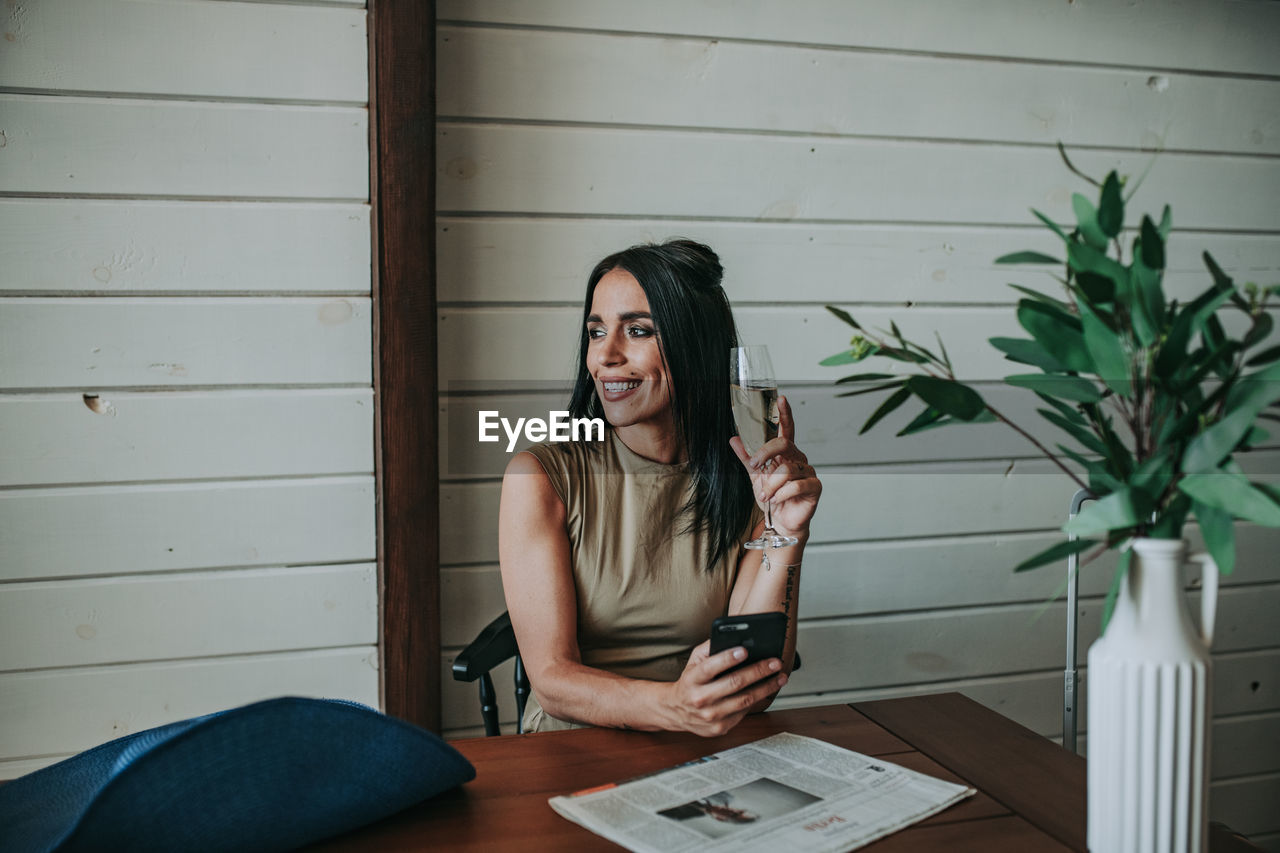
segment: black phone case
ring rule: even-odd
[[[744,664],[773,657],[782,657],[786,635],[786,618],[784,612],[772,612],[722,617],[715,619],[712,624],[710,650],[712,654],[737,646],[745,647],[749,655]]]

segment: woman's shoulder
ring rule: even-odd
[[[609,450],[611,446],[608,434],[605,441],[584,441],[550,442],[531,446],[514,457],[511,464],[515,464],[522,455],[525,459],[521,465],[537,464],[551,476],[555,471],[570,475],[607,466],[611,463]]]

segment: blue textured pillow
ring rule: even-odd
[[[353,702],[284,697],[178,722],[120,738],[0,786],[0,849],[20,853],[122,850],[173,851],[272,851],[293,849],[370,823],[474,778],[475,770],[463,756],[432,733]]]

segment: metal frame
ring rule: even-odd
[[[1077,702],[1078,690],[1077,640],[1078,606],[1078,576],[1079,554],[1070,554],[1067,560],[1066,658],[1064,672],[1063,728],[1063,746],[1077,753],[1077,723],[1078,711]],[[1069,510],[1069,519],[1073,519],[1079,512],[1084,502],[1095,498],[1087,489],[1080,489],[1072,498]],[[1069,542],[1077,539],[1076,535],[1068,535]]]

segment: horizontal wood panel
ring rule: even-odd
[[[488,307],[442,309],[439,313],[440,351],[448,354],[439,367],[442,390],[461,390],[466,382],[502,383],[509,388],[557,386],[573,375],[580,333],[581,309]],[[778,381],[785,394],[787,382],[830,382],[854,372],[901,370],[897,363],[877,364],[880,359],[869,360],[862,366],[822,367],[820,361],[846,348],[853,330],[820,306],[748,306],[734,311],[741,341],[769,344]],[[929,345],[940,331],[958,375],[970,381],[996,379],[1023,371],[986,342],[993,335],[1025,337],[1013,311],[1003,307],[978,308],[884,307],[859,307],[853,314],[866,329],[886,328],[895,321],[907,337]]]
[[[0,230],[11,238],[0,243],[0,259],[6,274],[0,278],[0,292],[107,294],[126,292],[341,292],[351,294],[370,293],[370,212],[366,204],[337,204],[28,199],[0,199]]]
[[[559,301],[580,306],[589,274],[596,261],[626,246],[683,236],[709,244],[720,256],[725,268],[724,288],[736,307],[755,302],[803,301],[849,303],[873,302],[1014,303],[1019,297],[1008,281],[1053,292],[1058,288],[1045,272],[994,266],[994,258],[1016,250],[1061,251],[1061,241],[1025,212],[1022,227],[988,228],[962,226],[729,222],[544,218],[441,217],[437,223],[439,297],[445,303]],[[1207,249],[1227,272],[1242,281],[1280,282],[1280,248],[1273,237],[1178,231],[1182,210],[1174,210],[1175,229],[1168,246],[1167,295],[1184,300],[1206,289],[1211,282],[1200,254]],[[1143,191],[1131,203],[1134,209],[1158,212],[1162,200]]]
[[[798,644],[804,667],[794,675],[778,700],[784,708],[955,689],[979,678],[975,699],[1045,734],[1060,734],[1065,625],[1061,606],[1044,611],[1040,605],[1015,605],[824,622],[802,622]],[[1215,661],[1215,715],[1277,710],[1274,684],[1260,699],[1255,682],[1273,681],[1279,656],[1280,634],[1267,620],[1268,608],[1280,604],[1280,586],[1224,589],[1220,596]],[[474,684],[454,684],[448,674],[455,648],[444,661],[445,728],[473,725],[477,708]],[[1081,602],[1079,632],[1082,699],[1088,683],[1084,655],[1098,633],[1101,599],[1096,597]],[[1009,694],[1006,674],[1052,670],[1057,672],[1025,688],[1035,695],[1023,695],[1021,687]],[[510,705],[511,666],[505,665],[494,674],[500,705]],[[1087,724],[1081,712],[1079,726],[1082,732]],[[1198,607],[1196,595],[1191,595],[1191,607]],[[1272,647],[1254,652],[1256,646]]]
[[[1006,603],[1035,603],[1055,611],[1065,608],[1065,561],[1032,572],[1013,573],[1012,566],[1062,539],[1061,533],[1038,534],[995,534],[979,537],[809,546],[806,550],[801,585],[800,613],[803,620],[934,610]],[[441,582],[444,645],[461,647],[470,642],[488,622],[507,608],[497,565],[443,568]],[[1237,534],[1238,564],[1235,573],[1222,579],[1223,588],[1280,581],[1280,567],[1271,558],[1280,544],[1280,531],[1242,524]],[[1106,594],[1115,560],[1115,554],[1110,552],[1081,569],[1080,596],[1097,597]],[[1188,589],[1198,589],[1200,582],[1198,565],[1186,567]],[[1198,549],[1201,545],[1195,528],[1188,528],[1188,537]]]
[[[1235,832],[1250,836],[1280,831],[1280,812],[1276,808],[1276,803],[1280,802],[1280,772],[1264,775],[1220,781],[1210,786],[1209,797],[1209,812],[1212,819],[1225,823]]]
[[[74,484],[105,482],[368,473],[373,470],[371,389],[297,390],[114,392],[100,394],[91,410],[81,394],[14,394],[0,396],[0,486]]]
[[[815,466],[1003,458],[1013,459],[1039,456],[1039,451],[1025,438],[1003,424],[954,424],[944,429],[900,437],[896,433],[914,418],[923,404],[908,405],[885,417],[882,424],[862,436],[857,433],[890,392],[886,391],[844,398],[837,396],[849,386],[783,388],[796,422],[796,442]],[[560,392],[442,396],[440,407],[442,477],[447,480],[501,477],[513,454],[531,446],[520,419],[537,418],[550,423],[554,413],[567,409],[568,391]],[[1002,384],[974,383],[987,402],[1048,447],[1067,437],[1041,417],[1036,408],[1047,408],[1038,398],[1022,389]],[[561,429],[572,435],[569,416],[560,414]],[[480,441],[481,412],[484,416],[486,441]],[[1272,449],[1278,440],[1269,438],[1259,448]],[[1018,366],[1006,362],[1005,370],[1016,371]],[[1255,462],[1265,458],[1256,454],[1249,458]]]
[[[26,756],[51,756],[84,750],[104,742],[156,726],[273,697],[287,695],[348,699],[376,707],[378,702],[378,663],[375,648],[368,647],[268,654],[175,662],[145,663],[0,675],[0,778],[6,778],[7,764]]]
[[[368,100],[366,15],[362,10],[291,5],[210,2],[174,3],[140,3],[123,0],[100,1],[88,4],[32,3],[11,16],[6,32],[5,85],[16,88],[196,96],[364,102]]]
[[[941,433],[929,432],[903,437],[895,434],[915,417],[922,405],[905,406],[886,418],[881,426],[859,437],[859,429],[888,395],[888,391],[843,399],[836,396],[843,388],[798,388],[784,392],[795,416],[796,442],[814,466],[957,459],[1034,456],[1038,451],[1023,437],[1000,424],[955,424]],[[551,412],[566,410],[568,394],[562,393],[449,396],[441,400],[441,476],[445,479],[501,477],[514,454],[534,444],[521,434],[513,445],[508,430],[515,429],[520,419],[538,418],[549,422]],[[1043,405],[1035,396],[1008,386],[984,386],[982,392],[988,402],[1039,439],[1061,440],[1060,434],[1034,411]],[[489,437],[499,441],[480,442],[480,412],[497,413],[486,415]]]
[[[376,567],[371,563],[343,566],[260,569],[103,579],[12,583],[0,588],[0,670],[20,670],[341,646],[371,645],[377,642]]]
[[[0,113],[5,114],[5,144],[0,150],[0,191],[10,193],[86,194],[368,200],[369,194],[367,109],[361,108],[125,100],[15,95],[0,95]]]
[[[10,297],[0,303],[0,389],[165,386],[301,384],[371,384],[372,321],[370,299],[357,297],[328,298],[232,297],[110,297],[66,298]]]
[[[816,693],[797,692],[794,683],[783,689],[773,707],[784,709],[866,701],[951,691],[957,691],[1049,738],[1062,736],[1063,676],[1061,661],[1055,670],[1009,674],[998,673],[970,678],[940,680],[871,688],[844,688]],[[1275,673],[1280,665],[1280,649],[1257,652],[1214,654],[1214,717],[1224,722],[1238,714],[1269,718],[1280,706],[1280,693],[1275,692]],[[476,684],[453,681],[448,671],[457,650],[450,650],[444,656],[442,692],[446,733],[460,737],[463,730],[479,725],[479,704]],[[514,725],[513,668],[508,662],[493,672],[502,723]],[[1236,687],[1265,678],[1273,684],[1268,697],[1254,691],[1243,695]],[[1087,671],[1080,679],[1078,730],[1087,731],[1083,700],[1088,688]]]
[[[819,134],[1012,142],[1272,154],[1280,153],[1280,90],[1270,81],[1174,74],[1152,77],[1149,71],[1028,64],[734,41],[556,31],[445,26],[437,30],[440,116],[762,130]],[[1220,116],[1216,122],[1199,119],[1206,113]],[[1223,101],[1234,105],[1230,111],[1219,110]]]
[[[1261,773],[1280,771],[1280,714],[1273,713],[1217,720],[1213,728],[1211,756],[1211,777],[1216,778],[1233,777]]]
[[[1061,607],[1045,610],[1039,605],[1015,605],[918,614],[880,616],[802,624],[797,645],[802,651],[804,667],[791,680],[789,687],[800,693],[927,682],[991,674],[1048,669],[1064,659],[1065,616]],[[1268,622],[1266,606],[1280,606],[1280,585],[1223,589],[1219,595],[1218,620],[1213,649],[1220,652],[1241,651],[1280,646],[1280,629]],[[1102,604],[1100,597],[1080,602],[1078,631],[1082,665],[1086,648],[1097,638]],[[1198,595],[1188,596],[1193,608],[1198,607]]]
[[[917,52],[931,52],[1058,61],[1280,75],[1280,61],[1270,37],[1280,26],[1280,12],[1270,3],[1215,2],[1188,4],[1172,0],[1147,0],[1131,4],[1079,4],[1031,5],[1014,0],[938,4],[925,0],[875,0],[853,4],[832,0],[798,4],[781,0],[755,0],[731,14],[721,5],[660,0],[639,4],[622,0],[548,0],[535,4],[514,0],[440,0],[436,13],[441,20],[621,31],[848,46]]]
[[[492,389],[521,390],[560,388],[575,373],[582,309],[539,307],[474,307],[443,309],[438,312],[441,352],[448,353],[438,369],[442,390],[449,392]],[[894,322],[906,337],[931,348],[939,335],[954,365],[955,374],[965,382],[1002,382],[1006,375],[1038,371],[1010,361],[989,343],[990,336],[1028,337],[1010,307],[848,306],[855,319],[871,334],[889,339],[888,328]],[[788,383],[811,382],[832,383],[844,376],[864,372],[905,373],[902,363],[873,357],[857,365],[821,366],[823,359],[847,349],[854,330],[822,307],[814,305],[765,307],[751,304],[734,312],[740,342],[769,344],[779,388],[786,394]],[[1242,333],[1241,313],[1230,307],[1222,312],[1223,325],[1232,333]],[[1280,333],[1273,332],[1265,344],[1280,340]]]
[[[1003,532],[1057,530],[1064,522],[1076,486],[1044,460],[1028,460],[1012,464],[1002,461],[892,465],[862,469],[831,469],[821,472],[824,488],[821,505],[813,520],[811,543],[851,542]],[[500,482],[456,483],[445,482],[441,488],[441,529],[457,532],[442,541],[442,564],[497,563],[497,524]],[[1265,482],[1274,481],[1280,456],[1270,450],[1246,455],[1241,461],[1256,479]]]
[[[371,342],[370,300],[363,298],[165,298],[141,297],[49,298],[23,297],[0,301],[0,333],[5,339],[5,368],[0,368],[0,383],[9,387],[82,386],[88,381],[101,388],[122,385],[368,383]]]
[[[1038,673],[999,674],[991,676],[896,685],[884,688],[835,690],[818,694],[793,693],[787,688],[779,697],[776,707],[807,707],[838,702],[858,702],[950,691],[958,691],[1027,727],[1049,737],[1061,737],[1063,725],[1063,667],[1060,663],[1057,669]],[[1259,716],[1280,709],[1280,685],[1273,676],[1280,664],[1280,648],[1261,651],[1214,653],[1213,707],[1215,718],[1223,719],[1238,715]],[[1081,734],[1087,730],[1083,701],[1088,689],[1087,668],[1080,666],[1077,729]],[[1271,688],[1256,690],[1251,687],[1260,680],[1271,682]]]
[[[437,127],[438,209],[442,212],[482,212],[697,217],[773,220],[839,220],[985,224],[1022,224],[1031,205],[1055,219],[1069,219],[1071,193],[1089,187],[1068,172],[1052,148],[715,133],[458,123]],[[1274,197],[1280,189],[1280,162],[1270,159],[1163,153],[1155,160],[1142,190],[1147,205],[1171,204],[1184,228],[1274,230]],[[1072,155],[1077,167],[1100,178],[1111,169],[1136,176],[1145,169],[1150,155],[1081,150]]]
[[[375,559],[375,505],[373,477],[359,477],[94,487],[0,491],[0,581],[139,573],[250,565],[286,565],[366,561]]]

